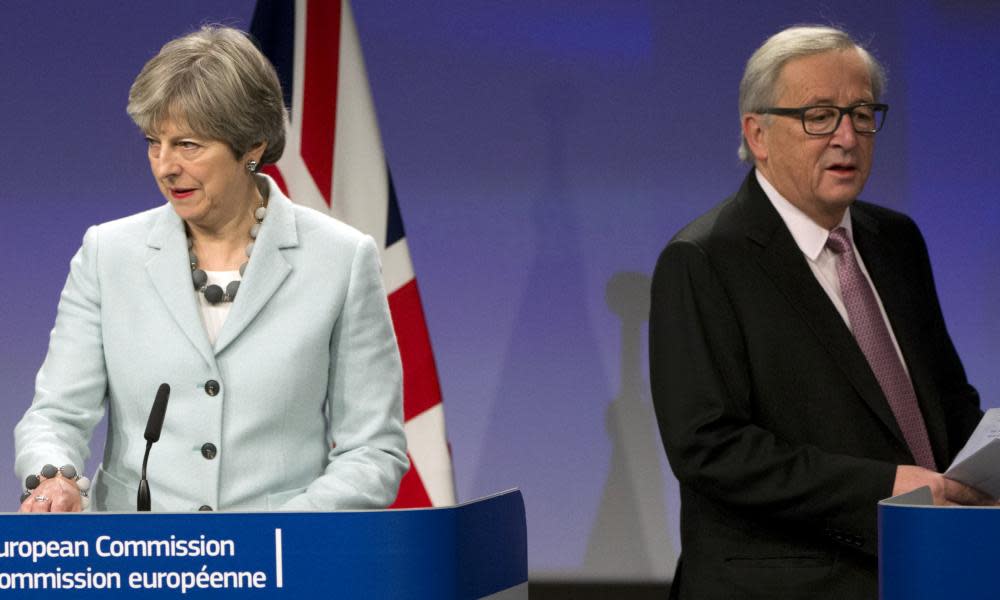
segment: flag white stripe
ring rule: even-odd
[[[385,248],[388,211],[388,177],[384,155],[360,46],[349,3],[345,2],[342,9],[335,145],[332,189],[334,199],[331,212],[335,217],[350,224],[373,237],[379,248]]]
[[[446,441],[443,404],[439,403],[433,407],[410,419],[404,425],[409,446],[408,450],[413,463],[411,468],[415,468],[433,505],[438,506],[452,505],[456,502],[450,454]]]
[[[291,105],[289,108],[297,126],[293,127],[286,127],[286,147],[282,158],[292,155],[300,158],[301,150],[301,123],[304,107],[305,40],[306,22],[306,0],[296,0],[295,12],[294,53]]]

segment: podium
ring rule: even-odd
[[[878,507],[879,529],[879,585],[881,600],[914,600],[951,598],[992,600],[1000,597],[1000,586],[993,577],[1000,564],[997,551],[1000,547],[1000,511],[992,507],[947,507],[933,506],[930,490],[925,487],[903,495],[881,501]]]
[[[442,508],[332,512],[98,513],[28,515],[0,514],[0,595],[111,599],[129,597],[171,598],[448,599],[485,598],[500,600],[527,599],[527,538],[523,499],[519,491],[513,490],[468,503]]]

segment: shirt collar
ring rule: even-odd
[[[759,170],[755,170],[756,178],[772,205],[779,214],[799,248],[809,260],[816,261],[826,244],[829,234],[827,229],[819,225],[780,194],[768,180],[761,174]],[[853,241],[853,235],[850,216],[850,207],[847,208],[838,226],[845,228]]]

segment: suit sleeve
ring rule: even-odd
[[[98,275],[99,227],[91,227],[85,235],[83,244],[71,261],[70,273],[61,294],[54,328],[51,333],[47,355],[37,375],[35,396],[31,405],[15,428],[15,469],[21,480],[29,474],[36,473],[46,464],[56,465],[73,464],[82,475],[89,452],[89,441],[94,428],[103,416],[107,382],[102,340],[100,288]]]
[[[755,394],[754,377],[749,366],[746,341],[734,306],[704,250],[692,241],[674,241],[662,253],[653,277],[650,325],[650,360],[652,393],[661,434],[672,469],[682,485],[728,508],[754,518],[802,525],[803,531],[814,530],[817,535],[829,535],[874,555],[877,541],[877,501],[890,495],[895,475],[894,464],[824,451],[814,446],[790,443],[754,423]]]
[[[365,236],[356,248],[344,307],[331,336],[331,359],[326,410],[329,453],[329,463],[322,475],[310,484],[304,493],[291,499],[282,510],[320,510],[384,508],[395,500],[401,478],[408,468],[402,409],[402,366],[380,272],[378,253],[372,238]]]

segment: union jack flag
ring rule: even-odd
[[[446,439],[442,401],[432,349],[393,184],[386,163],[358,37],[348,0],[257,0],[250,31],[278,72],[291,120],[286,125],[286,149],[277,165],[264,169],[295,202],[321,210],[372,236],[380,248],[384,282],[403,363],[404,417],[411,467],[404,477],[394,508],[449,505],[456,503],[451,463]]]

